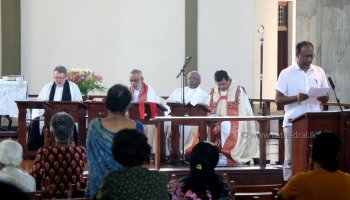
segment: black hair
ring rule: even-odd
[[[311,153],[312,160],[317,162],[320,166],[328,171],[333,172],[337,170],[337,163],[341,142],[339,138],[331,131],[321,131],[314,135],[314,137],[312,143],[312,155]]]
[[[215,81],[218,82],[222,81],[223,80],[227,80],[225,81],[229,80],[229,77],[227,72],[223,70],[219,70],[215,72],[214,77]]]
[[[303,41],[299,43],[296,45],[296,55],[299,55],[302,48],[302,47],[307,46],[314,48],[313,44],[311,42],[307,41]]]
[[[112,149],[112,153],[115,160],[124,166],[129,167],[142,166],[146,160],[150,158],[150,154],[151,148],[147,141],[147,137],[141,132],[135,129],[124,129],[115,134],[113,141]]]
[[[127,87],[121,84],[118,84],[114,85],[108,90],[106,100],[106,108],[111,111],[114,112],[124,112],[126,111],[128,106],[130,103],[132,98],[132,94],[131,93]]]
[[[190,169],[190,176],[186,179],[185,179],[184,183],[183,191],[190,189],[198,196],[202,199],[207,199],[207,191],[209,191],[213,199],[218,199],[224,186],[224,184],[221,177],[215,173],[215,168],[218,162],[219,158],[219,152],[217,147],[210,143],[206,142],[199,142],[193,149],[191,154]]]

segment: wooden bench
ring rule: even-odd
[[[270,200],[277,199],[277,194],[278,190],[282,187],[282,184],[278,184],[250,185],[237,185],[235,181],[230,181],[229,184],[231,190],[235,197],[235,200],[257,199],[263,199]]]

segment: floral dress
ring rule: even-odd
[[[181,179],[173,180],[168,183],[168,190],[169,196],[171,200],[201,200],[201,198],[199,197],[190,189],[186,191],[183,191],[184,182],[184,178]],[[222,189],[222,192],[218,200],[234,200],[234,198],[231,193],[228,185],[226,183],[225,185]],[[211,197],[210,191],[207,191],[207,199],[212,200],[212,195]]]

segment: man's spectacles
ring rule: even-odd
[[[61,76],[58,75],[54,76],[54,79],[57,80],[64,80],[65,78],[65,76]]]
[[[141,80],[139,79],[130,79],[130,82],[139,82]]]
[[[301,57],[306,58],[315,58],[316,56],[316,54],[311,54],[309,55],[301,55]]]

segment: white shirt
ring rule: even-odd
[[[150,102],[160,103],[158,97],[155,92],[153,88],[148,85],[147,96],[147,100],[145,101]],[[141,90],[141,87],[137,90],[134,89],[132,102],[138,102],[138,97]]]
[[[73,82],[69,81],[69,84],[71,96],[71,100],[74,101],[82,101],[82,96],[79,87]],[[51,88],[53,84],[53,82],[49,82],[51,83],[47,83],[41,90],[37,98],[39,100],[43,100],[47,101],[49,100]],[[63,86],[58,86],[56,85],[55,93],[54,97],[54,101],[60,101],[62,100]],[[42,109],[33,109],[32,112],[32,118],[35,118],[44,114],[44,110]]]
[[[205,104],[208,98],[208,94],[203,90],[199,87],[198,87],[194,89],[190,88],[188,86],[184,88],[185,96],[185,104],[190,103],[194,106],[199,103],[203,103]],[[182,102],[182,88],[177,88],[171,93],[167,100],[167,102]]]
[[[72,101],[82,101],[82,96],[79,87],[73,82],[69,81],[69,84],[71,96]],[[53,82],[49,82],[51,83],[48,83],[43,87],[38,96],[37,99],[42,100],[49,100],[50,93]],[[62,97],[63,90],[63,86],[56,86],[55,92],[54,101],[61,101]]]
[[[295,96],[301,93],[307,93],[311,87],[322,88],[329,88],[328,83],[325,74],[324,70],[318,66],[312,65],[310,67],[306,73],[300,69],[299,65],[296,63],[281,71],[278,80],[277,85],[275,89],[282,93],[286,96]],[[284,116],[283,127],[293,125],[288,121],[298,116],[307,112],[317,112],[321,111],[320,105],[312,104],[303,104],[302,101],[299,105],[296,101],[295,103],[288,104],[284,106],[285,113]]]

